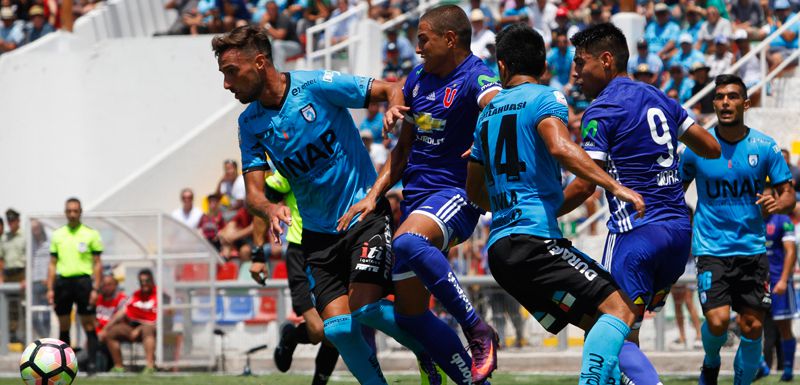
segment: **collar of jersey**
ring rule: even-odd
[[[286,76],[286,86],[282,97],[278,105],[274,107],[270,106],[264,106],[260,101],[256,101],[261,108],[271,110],[280,111],[282,108],[287,98],[289,91],[291,87],[291,77],[289,72],[282,73]]]
[[[730,145],[735,145],[744,140],[749,136],[750,132],[751,131],[749,126],[746,126],[746,132],[744,136],[739,140],[735,142],[732,142],[725,139],[719,134],[718,130],[719,126],[715,126],[714,131],[715,131],[715,135],[720,141]]]

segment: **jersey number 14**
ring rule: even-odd
[[[487,170],[486,174],[489,186],[494,184],[494,177],[491,170],[494,169],[498,175],[506,174],[508,181],[516,181],[520,179],[520,172],[525,171],[526,167],[525,162],[520,162],[519,159],[517,141],[517,114],[509,114],[502,117],[494,153],[494,158],[492,162],[488,160],[490,156],[488,137],[488,131],[489,121],[487,120],[482,123],[480,132],[483,152],[487,156]],[[505,152],[505,162],[503,162],[502,156]]]

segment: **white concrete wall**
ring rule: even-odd
[[[236,139],[236,117],[241,108],[222,86],[222,79],[210,48],[210,36],[106,40],[87,47],[77,43],[68,49],[3,56],[0,64],[0,162],[3,166],[3,187],[0,191],[0,209],[12,206],[23,212],[61,210],[66,196],[79,196],[87,207],[106,210],[149,209],[171,210],[179,204],[178,195],[181,187],[193,187],[199,197],[211,191],[221,175],[221,161],[225,158],[238,158]]]

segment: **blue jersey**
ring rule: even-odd
[[[479,100],[490,91],[500,89],[497,76],[476,56],[471,55],[446,77],[442,78],[425,72],[422,65],[418,66],[408,77],[403,89],[406,105],[410,107],[408,120],[414,124],[415,138],[403,176],[404,199],[415,201],[434,191],[450,188],[464,188],[466,183],[466,161],[461,156],[472,144],[472,134],[480,111]]]
[[[557,221],[557,212],[563,202],[560,165],[550,154],[538,131],[538,124],[544,119],[550,117],[559,118],[566,126],[568,118],[567,98],[553,88],[536,84],[525,83],[499,92],[480,115],[474,135],[471,159],[484,165],[486,182],[490,198],[493,215],[487,248],[499,239],[512,234],[527,234],[554,240],[562,237]]]
[[[766,220],[766,246],[770,267],[770,277],[773,282],[777,282],[780,278],[783,270],[785,255],[784,242],[795,243],[795,230],[794,225],[789,216],[780,214],[770,215]]]
[[[287,178],[295,194],[305,229],[325,233],[336,233],[337,221],[350,206],[363,198],[376,179],[376,174],[368,153],[361,140],[348,108],[365,108],[373,79],[348,75],[333,71],[294,71],[287,73],[286,91],[278,109],[265,108],[259,101],[251,103],[239,118],[239,135],[243,172],[268,169],[267,156],[283,176]]]
[[[680,105],[655,87],[623,77],[617,77],[611,81],[584,113],[582,120],[583,147],[594,160],[606,161],[606,171],[620,183],[642,195],[646,205],[646,212],[644,218],[635,218],[636,212],[631,204],[619,200],[612,194],[606,192],[611,216],[608,223],[610,233],[623,233],[648,223],[679,220],[689,224],[688,213],[684,199],[684,193],[679,173],[677,155],[678,139],[694,122]]]
[[[761,193],[768,177],[774,185],[790,181],[791,175],[778,147],[772,138],[754,129],[750,128],[745,138],[736,143],[730,143],[720,138],[717,132],[718,128],[710,131],[721,145],[721,157],[717,159],[703,159],[687,148],[681,156],[681,167],[682,179],[687,182],[696,181],[698,200],[693,226],[693,254],[697,256],[706,256],[723,257],[756,255],[765,253],[765,228],[760,206],[755,204],[757,198],[756,194]]]

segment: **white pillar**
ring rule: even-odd
[[[646,24],[646,20],[644,16],[633,12],[621,12],[611,16],[611,22],[621,30],[626,38],[630,57],[636,52],[636,44],[644,35],[644,31]]]

